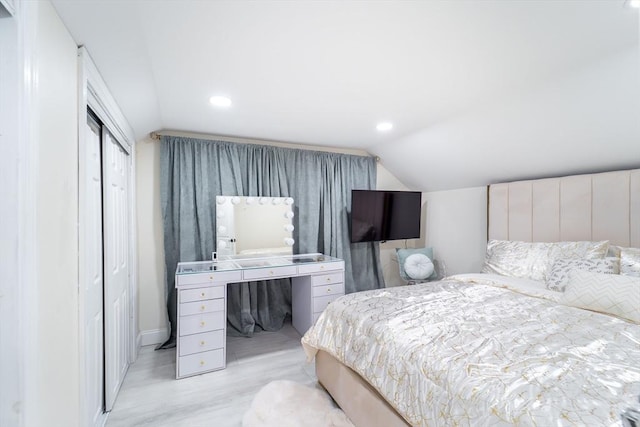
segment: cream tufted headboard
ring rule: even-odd
[[[609,240],[612,244],[627,247],[640,247],[640,169],[632,170],[495,184],[489,186],[489,201],[488,212],[489,216],[488,239],[545,242],[592,240]]]

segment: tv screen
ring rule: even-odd
[[[421,192],[394,191],[357,190],[352,190],[351,209],[351,243],[420,238]]]

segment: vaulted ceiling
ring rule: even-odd
[[[630,8],[625,0],[345,1],[287,1],[53,0],[54,5],[77,43],[86,46],[139,139],[152,131],[166,129],[336,147],[360,148],[381,157],[384,165],[411,189],[434,190],[482,185],[497,181],[640,166],[640,70],[638,10]],[[229,109],[217,109],[207,102],[212,95],[227,95],[233,102]],[[379,121],[392,121],[394,128],[384,133],[374,129]]]

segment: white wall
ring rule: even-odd
[[[448,275],[464,273],[480,272],[484,258],[487,240],[487,187],[475,187],[465,189],[431,192],[423,193],[423,199],[424,223],[426,223],[426,245],[434,248],[434,258],[445,262]]]
[[[20,421],[19,405],[22,398],[20,384],[21,379],[19,375],[21,344],[19,339],[20,329],[16,327],[16,320],[20,315],[20,288],[15,285],[19,283],[18,254],[20,221],[19,174],[18,166],[20,153],[18,141],[18,129],[19,80],[18,27],[16,18],[0,18],[0,219],[0,304],[0,376],[2,383],[0,387],[0,425],[17,425]]]
[[[165,278],[164,255],[163,226],[160,198],[160,142],[149,139],[145,139],[136,143],[136,180],[137,226],[138,248],[137,252],[138,272],[138,303],[139,329],[142,335],[142,346],[162,342],[168,337],[168,321],[165,305]]]
[[[79,426],[79,407],[78,266],[78,207],[77,70],[77,47],[50,3],[36,1],[34,26],[36,33],[34,52],[37,87],[30,115],[33,142],[37,148],[36,207],[36,257],[37,285],[36,318],[28,320],[35,323],[37,332],[36,365],[26,367],[33,372],[35,400],[29,408],[28,426]]]

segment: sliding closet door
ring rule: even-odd
[[[85,382],[87,418],[93,426],[97,426],[104,410],[104,345],[103,330],[104,326],[103,307],[103,270],[102,201],[101,153],[101,127],[89,114],[85,131],[85,174],[84,197],[85,203],[84,250],[85,254],[84,285],[85,298],[84,313],[85,347]]]
[[[104,200],[105,278],[105,366],[105,402],[107,411],[111,410],[128,368],[129,318],[129,239],[129,178],[130,158],[128,154],[105,128],[103,132],[103,161],[104,173],[103,196]]]

